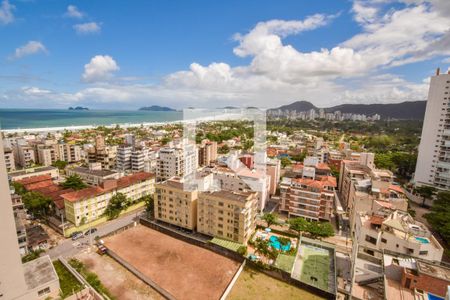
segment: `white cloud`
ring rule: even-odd
[[[84,17],[84,13],[80,12],[77,7],[73,5],[69,5],[65,14],[65,16],[72,18],[80,19]]]
[[[38,97],[55,99],[59,98],[91,105],[107,105],[112,102],[123,107],[139,106],[153,102],[179,107],[194,106],[216,106],[234,105],[268,107],[276,107],[295,100],[308,100],[319,106],[330,106],[344,102],[363,103],[383,103],[426,99],[428,82],[411,82],[398,75],[389,74],[389,69],[394,66],[412,63],[431,58],[449,57],[450,25],[450,12],[444,0],[399,0],[393,5],[394,0],[355,0],[352,12],[361,32],[346,40],[329,48],[303,51],[286,42],[286,37],[315,29],[330,23],[335,16],[319,14],[293,21],[273,20],[258,23],[249,32],[233,35],[237,44],[233,51],[236,56],[249,58],[250,63],[233,66],[225,62],[215,62],[205,65],[191,63],[188,69],[174,72],[163,77],[159,83],[139,84],[132,80],[124,81],[112,75],[120,68],[112,57],[99,55],[94,57],[85,65],[82,80],[93,84],[73,93],[64,93],[50,90],[50,95],[34,93],[33,99]],[[24,100],[29,96],[23,91],[10,93]],[[298,35],[298,42],[302,43],[302,36]]]
[[[87,23],[83,23],[74,25],[73,27],[78,34],[89,34],[100,33],[101,29],[101,25],[95,22],[89,22]]]
[[[3,0],[0,6],[0,24],[4,24],[5,25],[13,22],[14,20],[14,16],[13,11],[15,8],[15,6],[10,4],[8,0]]]
[[[19,59],[25,56],[27,56],[39,53],[48,53],[47,49],[46,48],[41,42],[35,41],[29,41],[28,43],[23,46],[16,48],[15,53],[8,58],[13,59]]]
[[[91,59],[89,63],[84,66],[84,72],[82,75],[82,81],[90,83],[100,81],[104,81],[112,77],[112,74],[120,69],[116,62],[111,56],[105,55],[96,55]]]

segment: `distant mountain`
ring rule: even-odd
[[[75,107],[70,107],[67,109],[72,110],[90,110],[86,107],[77,106]]]
[[[154,105],[147,107],[142,107],[138,109],[141,111],[175,111],[177,110],[168,107],[164,107],[155,105]]]
[[[364,114],[368,116],[371,116],[378,113],[382,119],[390,118],[399,119],[410,119],[423,120],[426,106],[426,101],[406,101],[400,103],[378,104],[344,104],[326,108],[324,108],[325,112],[331,112],[340,111],[343,113]],[[312,109],[319,111],[319,108],[307,101],[298,101],[287,105],[286,105],[270,110],[287,110],[300,112],[301,111],[308,111]]]

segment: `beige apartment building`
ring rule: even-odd
[[[217,159],[217,142],[215,142],[207,140],[203,140],[200,145],[198,149],[198,160],[199,166],[206,166]]]
[[[13,171],[16,170],[14,155],[14,154],[11,148],[4,148],[4,152],[5,164],[7,172]]]
[[[155,185],[155,205],[154,209],[155,219],[191,230],[196,230],[197,216],[197,210],[198,190],[185,190],[183,180],[179,177],[173,177],[165,181]]]
[[[60,195],[64,199],[65,213],[67,220],[78,226],[83,223],[92,221],[102,216],[112,197],[118,193],[124,194],[129,201],[133,202],[147,195],[154,195],[154,175],[150,173],[141,172],[117,179],[106,180],[98,186],[94,186]]]
[[[49,166],[51,165],[58,160],[59,160],[59,156],[57,151],[55,147],[49,146],[45,146],[47,147],[39,147],[37,148],[38,158],[38,163],[44,166]]]
[[[20,166],[25,167],[29,167],[36,163],[36,157],[35,152],[33,148],[29,146],[24,146],[20,145],[17,150],[18,154],[18,162]]]
[[[211,192],[203,192],[199,194],[197,206],[197,231],[206,235],[217,237],[244,244],[248,241],[255,228],[255,220],[257,212],[257,192],[235,192],[222,190]]]
[[[81,167],[65,168],[67,176],[77,175],[77,176],[81,177],[83,181],[90,185],[98,186],[105,181],[111,179],[119,179],[120,175],[119,173],[111,170],[102,170],[100,163],[90,164],[89,168]]]

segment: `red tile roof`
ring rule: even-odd
[[[397,185],[390,185],[388,189],[404,194],[405,194],[404,190],[402,189],[403,188]]]
[[[54,185],[53,181],[51,180],[45,180],[47,181],[42,181],[34,183],[32,183],[24,185],[25,189],[28,191],[32,191],[37,190],[48,187]]]
[[[64,199],[71,202],[76,202],[85,199],[91,198],[116,189],[121,189],[135,184],[142,181],[150,179],[155,177],[155,175],[151,173],[143,172],[139,172],[116,180],[110,180],[109,182],[114,182],[117,184],[109,184],[105,186],[111,187],[105,189],[98,186],[85,188],[81,190],[76,191],[62,194],[60,196]]]
[[[41,175],[33,176],[19,180],[16,181],[24,185],[35,183],[48,180],[52,180],[51,175],[47,174],[43,175]]]
[[[336,179],[335,177],[331,176],[325,176],[320,179],[321,180],[317,180],[306,178],[301,178],[293,179],[294,182],[314,188],[321,189],[322,189],[327,186],[335,187],[337,186]]]

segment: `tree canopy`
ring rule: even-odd
[[[431,212],[425,215],[425,217],[434,230],[440,234],[446,241],[450,241],[450,192],[447,191],[438,193],[437,198],[434,202],[431,208]]]
[[[266,221],[268,227],[277,223],[278,217],[276,214],[272,213],[265,213],[262,217],[263,220]]]
[[[111,198],[106,208],[104,213],[108,218],[109,219],[114,219],[118,217],[123,209],[127,207],[128,201],[126,197],[123,193],[118,193],[111,197]]]
[[[51,198],[45,196],[38,192],[34,192],[32,191],[24,194],[23,194],[22,198],[25,208],[36,217],[45,217],[50,209],[50,205],[52,202]]]
[[[65,181],[66,182],[61,183],[61,187],[62,186],[67,189],[71,188],[71,189],[75,190],[79,190],[84,188],[88,186],[83,182],[83,181],[80,176],[76,175],[72,175],[68,177],[67,177]]]

